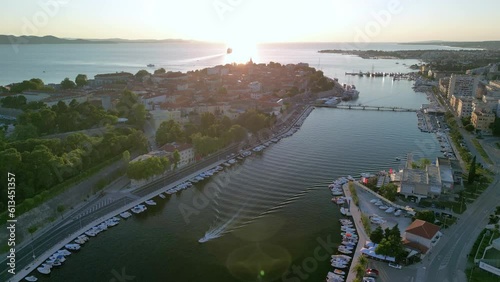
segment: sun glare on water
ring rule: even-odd
[[[257,44],[255,41],[247,40],[236,40],[232,41],[228,41],[227,48],[231,48],[232,50],[231,54],[226,54],[225,63],[238,63],[236,64],[247,63],[251,59],[254,61],[258,61],[258,57]]]

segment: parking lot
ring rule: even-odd
[[[369,201],[378,197],[368,192],[363,189],[357,187],[357,194],[359,198],[359,206],[362,212],[367,215],[371,216],[375,215],[383,219],[385,222],[381,224],[382,229],[389,228],[393,228],[397,223],[402,235],[405,230],[411,223],[411,218],[405,216],[405,211],[399,216],[395,216],[394,213],[387,213],[374,204]],[[378,226],[378,224],[371,223],[372,231]],[[392,205],[381,200],[385,206],[390,206]]]

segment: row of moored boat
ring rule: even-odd
[[[342,242],[337,248],[338,254],[331,255],[331,265],[335,268],[331,271],[327,273],[326,282],[341,282],[345,281],[347,274],[349,265],[351,261],[353,252],[354,252],[358,241],[358,238],[354,224],[350,218],[340,218]],[[342,186],[350,181],[355,181],[351,175],[346,177],[340,177],[334,181],[328,186],[333,196],[332,201],[333,202],[340,206],[340,210],[341,214],[347,217],[351,216],[348,206],[349,203],[347,199],[344,195]]]

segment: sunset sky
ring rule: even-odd
[[[433,40],[467,41],[490,40],[500,40],[500,32],[498,14],[500,7],[500,1],[494,0],[475,1],[455,0],[346,0],[342,1],[330,0],[287,1],[283,0],[169,0],[111,0],[107,1],[99,0],[19,0],[2,2],[4,8],[0,22],[0,34],[27,35],[51,35],[67,38],[116,38],[139,39],[162,39],[175,38],[225,42],[231,44],[292,41],[341,42],[399,42]]]

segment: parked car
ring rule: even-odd
[[[389,263],[388,265],[391,267],[398,269],[400,269],[403,267],[401,265],[394,263]]]
[[[367,269],[366,270],[366,274],[370,275],[371,274],[379,275],[379,271],[377,269],[369,268]]]

